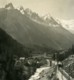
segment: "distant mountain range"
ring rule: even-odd
[[[64,28],[61,23],[59,23],[51,16],[46,15],[42,17],[41,17],[36,13],[32,11],[29,9],[24,10],[23,6],[22,8],[21,6],[20,9],[15,9],[12,3],[10,3],[6,5],[5,8],[0,8],[0,28],[1,28],[5,31],[13,38],[22,44],[26,46],[27,46],[31,47],[35,45],[47,47],[57,49],[64,49],[68,48],[72,46],[73,43],[74,45],[74,35]],[[1,26],[2,25],[4,26]]]
[[[63,27],[69,31],[73,34],[74,34],[74,20],[59,20]]]

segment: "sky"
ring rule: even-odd
[[[0,7],[1,7],[8,3],[12,2],[15,7],[18,8],[19,6],[23,6],[25,8],[30,8],[31,10],[36,12],[40,14],[38,15],[42,15],[42,16],[46,14],[49,14],[56,18],[62,19],[66,19],[69,20],[74,19],[74,0],[0,0]]]

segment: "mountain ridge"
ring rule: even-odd
[[[1,8],[3,9],[0,9],[0,14],[1,20],[0,18],[1,23],[0,25],[3,24],[5,25],[2,27],[0,26],[3,30],[5,30],[8,34],[14,38],[19,42],[24,45],[29,46],[37,45],[44,46],[57,49],[62,49],[71,47],[74,42],[74,38],[72,34],[68,31],[62,27],[63,26],[59,24],[53,19],[55,18],[52,18],[52,21],[48,22],[52,25],[45,25],[46,23],[45,21],[42,25],[42,21],[41,23],[39,23],[33,20],[27,16],[22,14],[18,9],[11,9],[9,10],[5,8]],[[55,23],[56,25],[56,26],[58,25],[58,27],[56,27],[55,28]]]

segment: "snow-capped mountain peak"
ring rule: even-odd
[[[31,16],[33,12],[32,11],[32,10],[28,8],[24,10],[24,13],[30,16]]]
[[[22,5],[20,8],[20,11],[23,15],[24,13],[24,9]]]
[[[12,3],[10,3],[6,5],[5,4],[5,8],[9,10],[12,9],[14,9],[14,7]]]
[[[51,15],[49,14],[47,14],[43,16],[43,18],[44,20],[49,19],[51,19]]]
[[[74,20],[59,20],[61,24],[64,28],[68,30],[72,33],[74,34]]]
[[[32,14],[33,13],[32,10],[28,9],[30,8],[24,9],[23,6],[21,6],[18,10],[23,14],[28,15],[29,18]]]

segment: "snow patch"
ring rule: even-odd
[[[74,20],[60,20],[61,25],[66,29],[70,31],[70,32],[74,34]]]
[[[46,20],[47,19],[51,19],[51,15],[49,14],[45,14],[47,15],[43,16],[43,19]]]

